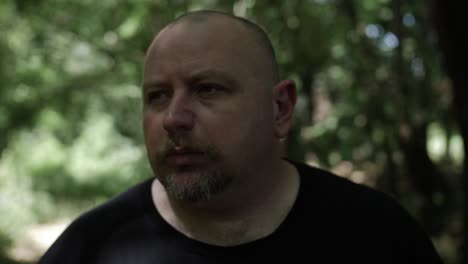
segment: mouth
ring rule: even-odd
[[[170,165],[177,166],[196,165],[207,161],[207,154],[201,151],[192,148],[182,147],[176,147],[169,150],[165,156],[165,162]]]

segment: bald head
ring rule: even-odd
[[[279,80],[279,72],[276,58],[274,50],[270,40],[264,30],[256,24],[246,19],[229,14],[216,11],[210,11],[205,10],[187,13],[179,17],[168,25],[159,33],[154,42],[155,42],[160,34],[161,36],[163,32],[171,30],[172,28],[180,25],[205,28],[206,31],[211,31],[215,26],[223,27],[224,34],[235,34],[234,39],[238,40],[242,39],[250,43],[248,48],[251,53],[252,58],[256,60],[258,65],[261,67],[262,74],[266,81],[271,85],[276,84]]]

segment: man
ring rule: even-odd
[[[392,200],[380,193],[317,169],[281,158],[281,141],[287,136],[296,99],[295,83],[290,80],[280,81],[273,50],[265,33],[256,25],[246,20],[221,13],[209,11],[200,11],[184,15],[159,32],[148,49],[143,78],[144,122],[145,142],[150,163],[156,178],[145,182],[80,217],[65,231],[38,263],[267,263],[271,262],[312,263],[368,262],[377,263],[441,263],[430,241],[417,224]]]

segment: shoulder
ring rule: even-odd
[[[307,165],[303,163],[292,162],[296,167],[301,177],[300,198],[298,201],[304,207],[319,211],[325,218],[346,218],[348,222],[352,222],[367,223],[371,227],[377,223],[383,224],[391,221],[394,223],[397,221],[407,221],[414,222],[409,213],[401,206],[397,200],[385,193],[367,186],[358,184],[325,170]]]
[[[327,171],[296,162],[292,162],[296,167],[301,177],[300,198],[298,202],[302,212],[307,212],[305,218],[315,226],[320,226],[319,234],[323,233],[324,240],[331,239],[330,243],[337,245],[342,242],[349,247],[366,245],[370,248],[374,248],[375,253],[382,257],[386,256],[390,260],[397,262],[405,260],[412,260],[416,262],[435,263],[441,263],[437,253],[431,241],[423,229],[411,215],[392,197],[378,190],[352,182]],[[338,241],[333,239],[339,237]]]
[[[39,264],[60,263],[82,263],[91,252],[87,249],[93,248],[93,245],[101,244],[109,235],[120,227],[140,216],[145,210],[147,199],[150,195],[150,190],[151,180],[146,180],[100,205],[86,212],[73,221],[59,237],[40,260]]]
[[[301,192],[309,199],[313,199],[315,203],[325,203],[329,206],[343,207],[342,210],[370,210],[374,209],[378,211],[384,211],[382,207],[389,209],[391,208],[401,212],[402,208],[396,200],[388,195],[380,191],[367,186],[355,183],[345,178],[336,175],[328,171],[302,163],[291,161],[296,167],[301,177]]]
[[[114,223],[118,223],[128,218],[136,217],[146,206],[151,196],[150,191],[152,179],[149,179],[132,187],[126,191],[114,197],[102,204],[81,215],[73,224],[78,225],[98,226],[107,225]]]

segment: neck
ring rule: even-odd
[[[263,173],[245,178],[257,180],[250,180],[244,184],[235,185],[224,193],[214,196],[211,200],[194,203],[172,199],[166,192],[158,180],[154,180],[152,188],[152,195],[155,206],[165,221],[186,236],[211,244],[224,246],[240,244],[258,239],[273,233],[286,217],[295,201],[299,187],[299,180],[298,173],[292,165],[285,161],[274,162],[278,167]]]

